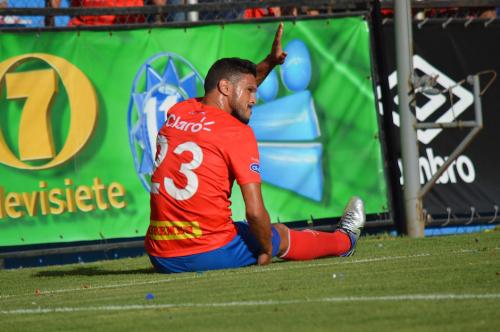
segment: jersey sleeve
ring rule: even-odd
[[[246,125],[236,136],[235,134],[236,139],[232,140],[227,151],[227,157],[229,161],[229,167],[236,180],[239,185],[243,185],[249,183],[261,183],[260,170],[260,164],[259,155],[256,138],[251,128]]]

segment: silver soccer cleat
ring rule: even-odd
[[[365,224],[366,219],[365,214],[364,204],[360,197],[354,196],[349,201],[346,207],[345,206],[344,212],[337,227],[337,229],[345,232],[350,238],[351,242],[351,246],[350,250],[346,253],[341,256],[345,256],[344,257],[353,255],[357,241]]]

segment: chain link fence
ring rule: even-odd
[[[335,13],[370,9],[376,0],[291,0],[287,1],[243,0],[0,0],[0,28],[26,28],[101,26],[155,25],[190,24],[194,22],[223,22],[248,19],[257,19],[281,17],[298,17],[324,15]],[[491,19],[500,15],[500,1],[484,0],[438,1],[412,0],[413,14],[416,19],[451,17],[459,17],[463,18],[474,17]],[[386,17],[392,17],[393,1],[381,0],[382,14]]]

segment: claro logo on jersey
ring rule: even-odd
[[[0,96],[5,96],[0,102],[5,113],[0,119],[0,163],[27,172],[34,172],[58,167],[79,153],[91,137],[96,125],[98,108],[96,94],[90,81],[80,69],[65,59],[49,54],[33,53],[12,57],[0,63]],[[89,212],[96,209],[121,208],[125,206],[124,196],[126,191],[121,184],[114,182],[107,186],[96,175],[92,184],[80,185],[75,183],[69,178],[61,178],[60,182],[64,182],[64,188],[54,188],[49,181],[39,179],[36,190],[25,192],[8,192],[0,185],[0,220],[5,217],[19,218],[27,215],[31,216],[52,214],[57,215],[75,211]],[[52,108],[59,94],[68,101],[66,106],[70,113],[67,128],[55,128],[62,127],[62,110]],[[60,148],[56,148],[55,135],[62,141]],[[3,181],[6,174],[2,172]]]
[[[441,91],[449,89],[451,95],[447,93],[441,93],[436,95],[418,94],[422,98],[417,99],[416,114],[417,120],[421,122],[426,121],[431,121],[439,123],[453,122],[472,105],[474,101],[473,94],[433,66],[428,62],[418,55],[414,55],[413,60],[415,70],[420,76],[424,74],[437,78],[437,86]],[[471,159],[465,155],[460,155],[448,168],[438,180],[437,184],[456,183],[460,181],[467,183],[473,183],[476,177],[475,167]],[[420,180],[422,184],[429,180],[437,171],[440,166],[445,162],[448,156],[438,156],[431,147],[427,146],[425,149],[425,154],[419,157],[420,175]],[[443,133],[443,129],[435,129],[417,130],[417,138],[423,145],[429,145],[439,135]],[[389,85],[391,89],[396,89],[397,85],[397,73],[395,70],[389,77]],[[400,123],[400,119],[399,114],[393,111],[393,121],[395,125],[399,127]],[[400,181],[403,185],[402,164],[400,159],[398,163],[401,174]],[[394,103],[398,106],[398,98],[396,94],[394,98]],[[382,113],[383,108],[381,103],[379,103],[379,109]],[[380,88],[378,88],[379,101],[381,96]]]
[[[251,165],[250,163],[250,168],[253,172],[261,174],[260,173],[260,167],[259,163],[252,163]]]
[[[210,126],[216,122],[214,121],[206,121],[206,117],[204,117],[198,122],[192,122],[184,121],[181,117],[174,114],[169,114],[164,124],[165,126],[177,129],[183,131],[188,131],[194,133],[198,132],[202,130],[211,132]]]

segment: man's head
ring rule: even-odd
[[[221,108],[225,108],[232,115],[245,124],[249,122],[251,112],[251,108],[256,102],[256,93],[257,89],[256,78],[256,65],[250,61],[237,58],[224,58],[215,62],[209,70],[205,80],[204,89],[205,87],[205,96],[214,95],[220,100]]]

